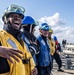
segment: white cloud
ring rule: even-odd
[[[71,27],[66,25],[66,22],[60,18],[60,14],[59,13],[56,13],[52,16],[48,16],[50,17],[45,16],[39,19],[40,25],[42,22],[46,22],[52,27],[54,34],[53,35],[57,36],[57,37],[60,43],[63,39],[67,39],[67,42],[74,42],[73,37],[74,39],[74,28]],[[36,33],[38,34],[37,31]]]
[[[46,22],[50,25],[54,26],[59,25],[64,25],[66,23],[60,19],[60,14],[59,13],[55,13],[53,16],[47,17],[46,16],[39,19],[39,22],[42,23],[42,22]]]

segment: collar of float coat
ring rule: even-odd
[[[22,33],[19,28],[19,30],[14,29],[9,25],[4,25],[3,28],[4,30],[11,34],[19,41],[21,39]]]

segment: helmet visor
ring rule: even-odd
[[[47,31],[49,31],[49,26],[46,25],[39,28],[39,29]]]

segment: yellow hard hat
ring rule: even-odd
[[[53,30],[51,29],[50,28],[49,32],[53,33]]]

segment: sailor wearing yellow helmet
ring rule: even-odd
[[[48,38],[49,40],[50,52],[52,60],[51,63],[51,71],[53,67],[53,56],[55,52],[55,42],[52,37],[53,31],[54,30],[50,29],[49,32]]]

